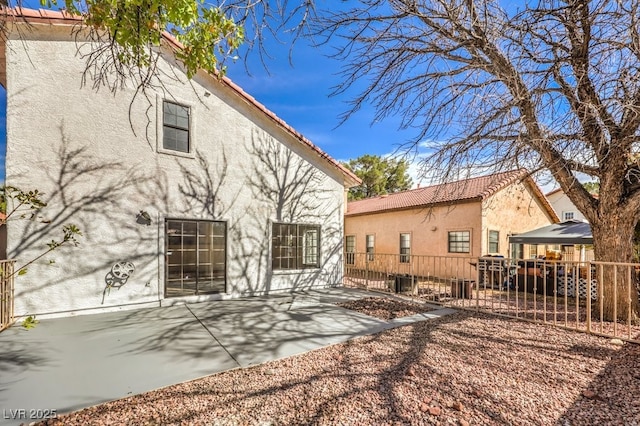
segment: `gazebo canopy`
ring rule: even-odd
[[[543,227],[524,233],[510,236],[508,242],[518,244],[571,244],[586,245],[593,244],[593,237],[589,223],[574,221],[567,221],[560,223],[554,224]]]

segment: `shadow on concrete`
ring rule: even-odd
[[[281,296],[273,296],[212,302],[44,320],[35,328],[29,331],[12,328],[0,334],[0,347],[7,348],[2,357],[3,377],[0,395],[0,406],[26,408],[51,407],[62,413],[201,377],[237,367],[244,367],[305,352],[391,328],[393,324],[335,306],[334,302],[370,296],[367,292],[345,289],[326,289]]]

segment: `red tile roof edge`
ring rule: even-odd
[[[455,184],[477,179],[481,179],[502,174],[502,178],[487,188],[482,192],[473,196],[459,198],[451,200],[438,201],[429,203],[410,205],[398,207],[364,211],[359,211],[356,213],[350,213],[348,206],[345,216],[357,216],[387,212],[429,207],[441,205],[446,205],[457,204],[476,201],[481,201],[493,195],[516,181],[526,182],[535,195],[540,201],[550,218],[557,223],[559,219],[553,208],[530,175],[526,169],[515,170],[472,178],[442,184],[438,184],[387,195],[390,196],[419,191],[423,191],[428,188],[441,188],[449,184]],[[376,199],[381,197],[374,197],[372,198],[355,201],[356,202]],[[348,204],[355,203],[353,201]]]
[[[347,210],[345,216],[351,217],[371,215],[385,213],[394,212],[417,209],[425,209],[433,207],[444,206],[449,206],[467,203],[482,201],[482,197],[472,197],[468,198],[462,198],[454,200],[442,201],[435,202],[429,203],[398,207],[381,209],[382,210],[361,211],[363,212],[352,213]]]
[[[548,197],[549,196],[559,192],[562,191],[562,188],[558,187],[559,188],[554,189],[544,195]]]
[[[323,159],[328,162],[344,176],[348,187],[360,185],[361,181],[355,174],[338,162],[278,116],[246,92],[229,78],[224,76],[220,79],[218,75],[213,76],[220,81],[251,105],[257,108],[271,120],[312,150]],[[71,25],[72,24],[78,24],[83,22],[82,16],[72,15],[64,11],[56,11],[40,9],[38,10],[18,7],[12,8],[0,7],[0,20],[6,20],[11,17],[16,18],[22,18],[29,23],[41,23]],[[175,49],[181,50],[184,46],[172,35],[165,31],[162,37]]]

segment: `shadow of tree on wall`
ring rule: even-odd
[[[53,273],[42,272],[44,278],[19,286],[18,296],[47,292],[71,279],[87,281],[81,285],[92,287],[96,296],[107,296],[92,305],[104,304],[109,307],[109,293],[156,281],[158,260],[163,250],[158,240],[163,231],[163,223],[148,227],[149,222],[140,222],[140,211],[175,212],[176,197],[171,192],[166,172],[157,163],[155,168],[133,166],[99,158],[89,146],[69,139],[61,123],[59,146],[41,155],[43,182],[48,205],[37,213],[42,220],[25,222],[19,229],[20,235],[12,234],[11,256],[28,259],[65,224],[74,222],[85,234],[78,249],[64,247],[41,262],[36,268],[54,268]],[[282,275],[279,279],[288,281],[277,290],[308,288],[320,279],[327,280],[320,285],[338,284],[341,270],[341,251],[340,204],[334,189],[327,185],[328,176],[271,136],[256,131],[248,143],[249,160],[232,175],[226,152],[213,161],[199,151],[196,156],[196,167],[189,167],[189,163],[177,162],[182,181],[178,184],[181,214],[208,219],[229,221],[228,234],[228,284],[236,295],[272,291],[273,276],[270,261],[272,222],[307,223],[321,225],[321,267]],[[110,288],[108,284],[113,265],[120,262],[130,262],[136,265],[135,274],[123,285]],[[66,265],[62,262],[47,266],[43,264],[49,259],[70,259],[77,256],[82,260]],[[62,297],[87,297],[86,287],[76,294],[72,292]],[[146,291],[147,295],[163,291],[155,288]],[[134,304],[137,292],[128,299]],[[245,191],[244,198],[240,203],[240,191]],[[18,182],[26,176],[15,176]],[[28,274],[22,280],[30,280]]]
[[[105,288],[105,281],[95,277],[106,277],[115,263],[126,260],[137,265],[138,276],[132,277],[128,286],[144,286],[154,278],[145,269],[151,263],[157,263],[158,249],[156,227],[141,225],[136,217],[140,210],[161,210],[166,208],[167,181],[163,171],[157,168],[151,172],[142,172],[139,167],[126,165],[119,161],[111,161],[96,157],[88,146],[69,139],[62,124],[59,129],[61,137],[58,147],[49,152],[43,151],[40,157],[46,166],[38,176],[44,177],[41,184],[47,206],[36,212],[36,220],[23,219],[21,223],[10,227],[10,256],[17,259],[19,265],[45,250],[46,243],[57,236],[63,225],[70,223],[77,225],[83,234],[79,247],[61,247],[30,268],[43,271],[40,275],[29,273],[17,279],[16,298],[27,296],[31,293],[51,294],[51,290],[71,279],[84,279],[83,284],[96,290],[88,292],[97,298],[93,306],[99,305]],[[70,299],[87,296],[88,291],[84,289],[76,294],[71,290],[64,296]],[[13,180],[33,179],[29,173],[21,176],[13,176]],[[46,265],[52,259],[64,259],[53,264]]]
[[[320,239],[321,248],[320,267],[287,274],[285,270],[278,278],[289,282],[285,287],[276,288],[294,290],[302,288],[308,288],[321,278],[327,265],[332,262],[340,263],[340,259],[333,256],[338,249],[337,244],[341,249],[341,237],[335,240],[335,229],[341,223],[340,210],[341,200],[336,200],[334,192],[329,189],[328,182],[330,178],[315,166],[302,158],[299,153],[271,136],[254,131],[246,149],[251,159],[250,166],[244,168],[245,183],[249,188],[255,202],[250,205],[247,211],[248,217],[245,223],[252,222],[248,229],[232,227],[234,243],[240,244],[241,250],[231,261],[240,267],[236,278],[242,279],[253,270],[265,271],[265,275],[253,284],[248,279],[242,284],[251,291],[262,291],[268,293],[274,290],[274,277],[272,253],[271,228],[273,223],[312,224],[321,226]],[[260,247],[258,252],[252,252],[256,247]]]
[[[231,211],[236,203],[239,193],[230,196],[227,186],[229,164],[224,148],[221,148],[219,160],[213,169],[209,161],[201,151],[196,151],[197,167],[188,167],[183,163],[179,164],[183,182],[179,186],[179,190],[182,195],[182,199],[187,211],[194,213],[195,217],[201,216],[216,220],[224,220]]]
[[[259,279],[248,268],[254,257],[261,257],[264,252],[264,241],[260,236],[256,236],[249,210],[242,206],[239,198],[241,194],[240,190],[243,185],[231,181],[229,159],[223,147],[220,156],[214,165],[206,157],[205,153],[196,151],[197,167],[190,167],[180,164],[181,177],[182,181],[179,185],[181,200],[191,217],[223,221],[227,222],[227,291],[241,282],[248,288],[257,288],[257,285],[248,286],[247,284]],[[233,259],[229,257],[229,252],[237,253]],[[230,261],[238,261],[237,265],[229,266]],[[231,277],[230,271],[238,271]],[[257,274],[261,272],[259,267]]]
[[[227,232],[227,278],[228,288],[234,295],[272,292],[273,277],[271,261],[271,226],[273,222],[321,224],[322,263],[320,268],[302,273],[288,274],[289,289],[307,288],[320,277],[322,271],[330,270],[327,278],[334,284],[338,283],[341,270],[341,232],[339,215],[341,202],[327,186],[328,177],[313,165],[302,159],[300,155],[270,135],[255,131],[245,147],[248,153],[246,162],[234,160],[239,167],[231,167],[227,153],[223,149],[217,161],[211,162],[203,152],[196,152],[197,167],[180,166],[182,182],[179,186],[181,201],[195,217],[226,221],[228,225]]]
[[[324,216],[324,212],[320,213],[324,203],[330,195],[329,191],[323,189],[325,181],[328,177],[280,142],[270,137],[266,137],[254,132],[250,145],[247,150],[251,155],[251,170],[246,171],[247,183],[256,199],[275,209],[272,219],[283,222],[316,221]]]

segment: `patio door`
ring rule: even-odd
[[[204,294],[209,293],[222,293],[226,291],[226,223],[218,221],[176,220],[166,220],[165,229],[165,297],[171,297]]]

